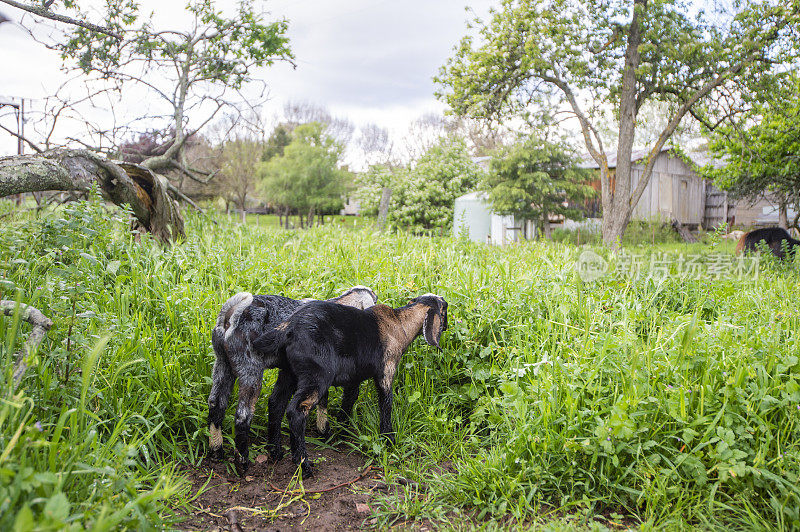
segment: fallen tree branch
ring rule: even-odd
[[[14,391],[17,388],[28,367],[26,359],[34,353],[54,323],[37,309],[26,304],[8,300],[0,300],[0,310],[6,315],[14,315],[18,308],[20,319],[32,324],[32,329],[22,349],[17,354],[13,372]]]
[[[688,228],[680,223],[677,219],[673,218],[671,224],[673,228],[686,243],[695,243],[699,240],[692,234]]]
[[[89,192],[96,183],[103,197],[118,205],[129,205],[136,219],[132,229],[143,229],[151,233],[161,242],[169,243],[184,236],[184,224],[176,202],[168,194],[167,179],[139,165],[111,160],[86,150],[49,150],[40,154],[0,157],[0,197],[27,192],[42,191],[72,191]]]

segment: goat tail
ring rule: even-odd
[[[285,328],[285,322],[276,328],[265,332],[253,341],[251,345],[255,353],[256,353],[268,361],[268,365],[273,366],[285,351],[285,348],[291,335],[290,331]]]
[[[216,324],[216,328],[221,328],[225,333],[229,330],[235,329],[238,324],[239,319],[244,310],[252,303],[253,297],[251,293],[247,292],[240,292],[229,298],[222,306],[218,315]]]

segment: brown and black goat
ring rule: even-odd
[[[777,227],[768,227],[754,230],[744,234],[739,241],[736,248],[736,253],[738,254],[749,251],[757,251],[760,243],[763,242],[773,255],[782,260],[787,259],[792,260],[798,246],[800,246],[800,240],[793,239],[785,229]]]
[[[275,329],[267,332],[253,342],[253,348],[264,358],[279,358],[282,371],[291,378],[276,385],[269,402],[268,443],[272,458],[279,461],[283,456],[280,427],[285,411],[288,419],[291,437],[292,461],[301,465],[304,477],[312,476],[313,469],[307,457],[304,433],[309,412],[328,391],[331,386],[344,386],[341,414],[343,420],[349,418],[358,395],[360,382],[372,378],[377,390],[380,418],[380,432],[393,442],[395,438],[391,421],[392,385],[401,356],[415,338],[421,333],[427,343],[438,348],[441,334],[447,327],[447,303],[441,296],[426,294],[412,300],[408,305],[398,308],[381,305],[362,310],[324,302],[312,302],[303,306]]]
[[[309,299],[297,300],[275,295],[254,295],[244,292],[235,295],[223,304],[212,332],[212,343],[216,357],[212,377],[212,386],[208,401],[209,407],[209,432],[210,453],[212,458],[221,458],[223,438],[221,428],[235,380],[239,378],[239,401],[235,417],[236,464],[241,474],[249,467],[249,432],[256,402],[259,396],[265,369],[278,367],[277,360],[260,356],[252,350],[252,341],[267,331],[272,330],[305,304],[317,300]],[[328,300],[332,304],[362,309],[371,307],[377,300],[376,294],[367,287],[355,286],[336,298]],[[320,420],[326,419],[327,395],[319,403],[317,415]],[[282,369],[278,377],[278,383],[290,380]]]

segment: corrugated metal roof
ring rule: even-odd
[[[471,192],[463,195],[456,198],[456,200],[485,200],[486,196],[485,192],[479,191],[474,191],[476,192]]]
[[[600,167],[594,159],[589,154],[584,154],[581,159],[581,161],[578,166],[585,169],[599,169]],[[631,160],[634,162],[638,161],[646,157],[650,151],[649,149],[643,149],[641,150],[634,150],[631,155]],[[617,164],[617,153],[607,154],[608,168],[616,168]],[[664,146],[661,151],[662,153],[671,149]]]
[[[688,152],[687,154],[695,165],[701,167],[711,164],[715,169],[725,165],[724,160],[715,158],[710,155],[707,150],[702,152]],[[588,154],[584,154],[578,166],[585,169],[599,169],[599,166],[593,158]],[[650,149],[644,149],[640,150],[634,150],[631,155],[631,161],[636,162],[642,160],[649,154]],[[612,153],[607,156],[608,162],[608,167],[612,169],[617,167],[617,153]],[[661,153],[670,151],[673,148],[665,147],[661,149]]]
[[[688,155],[695,165],[702,167],[709,165],[713,168],[720,168],[726,165],[725,158],[718,158],[711,156],[707,150],[702,152],[696,152],[688,153]]]

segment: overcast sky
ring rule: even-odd
[[[426,112],[445,109],[433,96],[434,86],[432,79],[466,31],[466,21],[475,14],[485,15],[493,2],[489,0],[409,0],[402,2],[391,0],[277,0],[263,4],[273,18],[286,18],[289,22],[290,43],[296,57],[297,69],[283,63],[258,72],[257,76],[268,83],[271,100],[264,111],[268,118],[280,112],[286,101],[306,101],[325,106],[335,115],[348,118],[357,125],[372,121],[401,135],[411,120]],[[58,55],[35,42],[21,29],[11,24],[1,24],[0,29],[0,49],[4,64],[0,76],[0,98],[21,97],[41,99],[52,93],[64,79]],[[163,27],[179,25],[187,20],[182,11],[183,1],[141,0],[142,12],[155,11],[156,24]],[[0,130],[0,154],[16,153],[16,141],[6,133]],[[0,13],[18,21],[22,12],[0,4]],[[218,6],[235,6],[234,0],[218,0]],[[124,104],[134,109],[141,104],[137,99]],[[12,128],[13,122],[6,116],[1,123]]]

